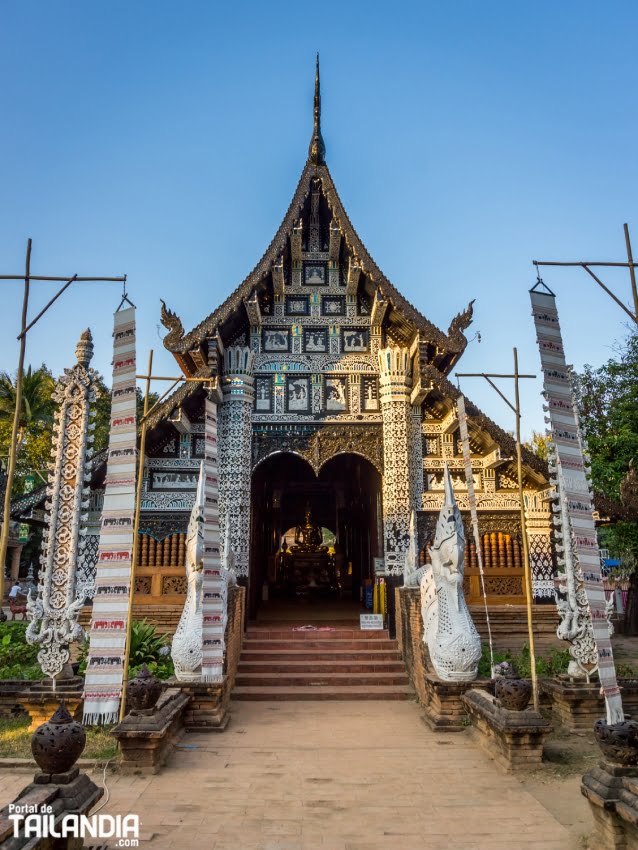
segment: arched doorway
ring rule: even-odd
[[[354,453],[337,454],[324,464],[317,475],[305,459],[291,452],[279,452],[263,460],[253,471],[251,496],[252,514],[249,595],[249,615],[251,619],[271,613],[299,607],[299,617],[308,604],[354,613],[359,605],[365,580],[373,577],[374,558],[382,556],[382,538],[381,475],[368,460]]]

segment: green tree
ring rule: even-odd
[[[632,497],[632,465],[638,464],[638,332],[632,332],[616,356],[597,369],[586,364],[581,374],[575,374],[575,389],[583,432],[586,438],[591,459],[592,481],[595,490],[617,503],[624,504],[628,518],[601,531],[601,540],[614,556],[621,559],[630,574],[631,586],[626,615],[626,628],[633,633],[638,633],[638,515]]]
[[[14,491],[17,496],[23,492],[25,475],[35,473],[43,482],[46,478],[46,472],[49,459],[55,404],[52,398],[55,383],[49,369],[44,364],[34,371],[30,365],[23,376],[22,402],[16,444],[17,457]],[[0,452],[4,458],[8,457],[10,451],[13,422],[16,407],[16,390],[15,379],[3,371],[0,375]]]
[[[524,446],[534,453],[541,459],[546,461],[548,457],[548,438],[543,434],[534,430],[533,429],[531,438],[524,442]]]
[[[43,365],[38,369],[34,371],[30,365],[23,376],[21,412],[19,420],[17,442],[19,449],[26,431],[30,426],[43,424],[48,425],[52,424],[55,405],[51,397],[54,389],[55,383],[49,370]],[[16,405],[16,381],[6,372],[1,372],[0,377],[0,422],[6,422],[13,423]]]

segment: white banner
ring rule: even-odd
[[[566,501],[566,512],[572,531],[572,550],[583,574],[583,585],[591,615],[598,657],[598,670],[607,705],[607,718],[610,723],[622,721],[624,717],[613,657],[600,565],[600,557],[593,513],[594,507],[588,479],[570,378],[565,356],[554,294],[533,289],[530,294],[544,380],[544,392],[549,418],[551,438],[555,446],[561,499]],[[571,529],[563,528],[563,534],[569,534]]]
[[[114,341],[111,422],[104,502],[102,515],[88,657],[85,682],[83,723],[88,724],[113,723],[118,721],[123,677],[133,545],[137,453],[136,400],[135,307],[130,307],[114,313]]]

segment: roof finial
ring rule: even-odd
[[[316,63],[315,90],[314,95],[314,121],[313,134],[309,149],[309,159],[316,165],[325,164],[325,144],[322,137],[321,130],[321,108],[320,85],[319,56],[317,52]]]

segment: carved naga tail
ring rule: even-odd
[[[163,342],[164,346],[169,350],[174,349],[184,336],[184,330],[183,325],[179,317],[174,312],[167,308],[164,300],[160,299],[161,303],[161,312],[160,316],[163,326],[168,329],[169,333],[164,337]]]
[[[447,334],[449,339],[461,352],[466,348],[467,341],[463,332],[471,325],[473,318],[473,305],[476,299],[472,299],[466,309],[455,316],[451,322]]]

